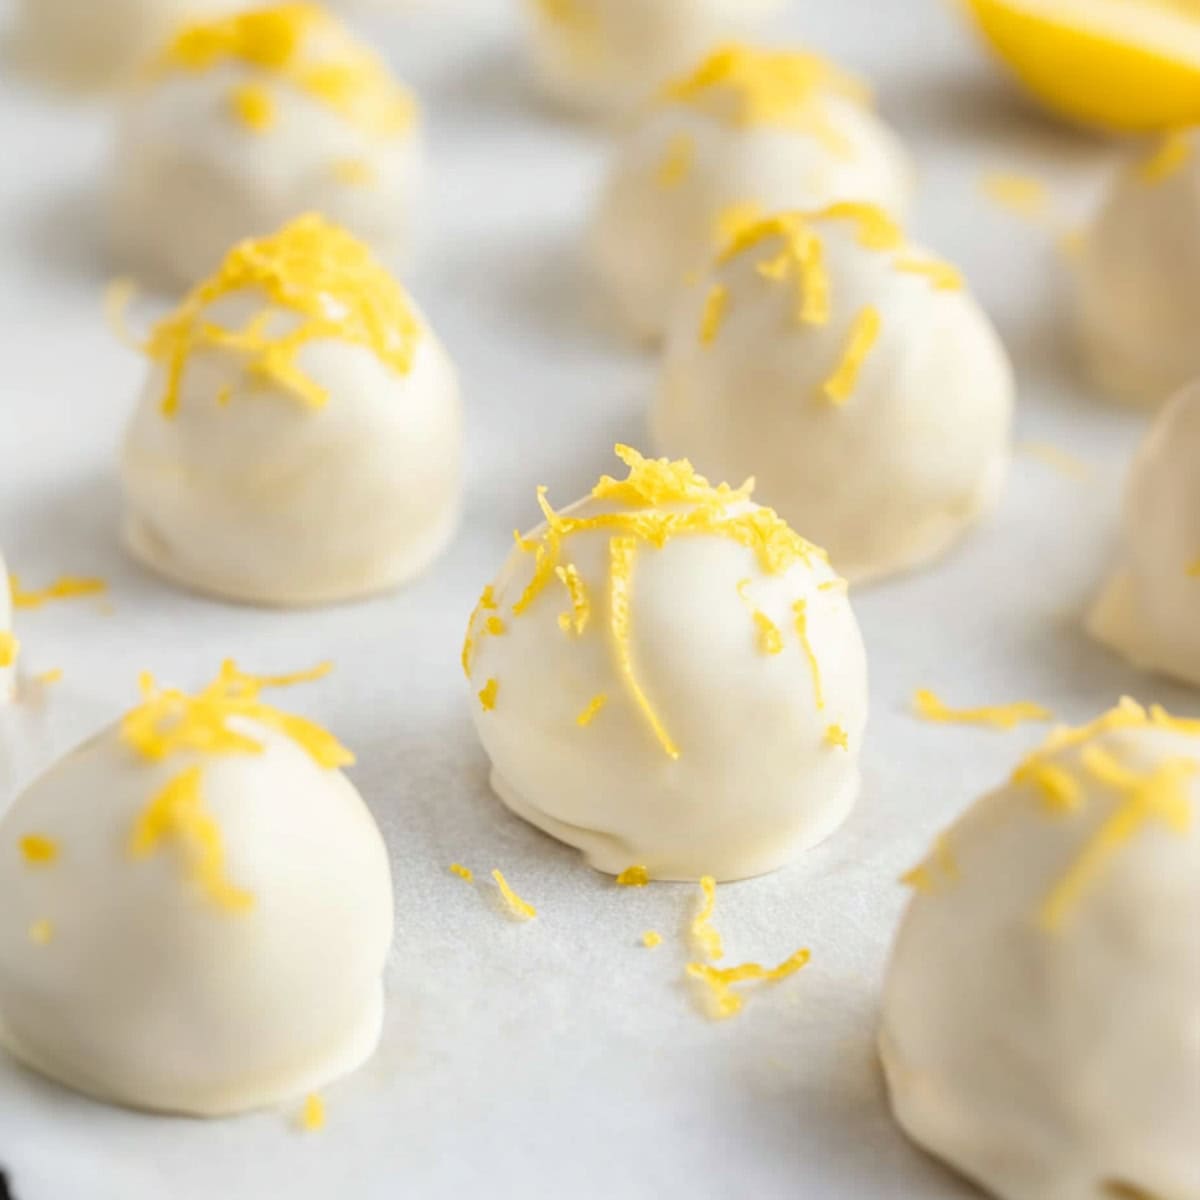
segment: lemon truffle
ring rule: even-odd
[[[1200,1042],[1195,1033],[1200,1000],[1200,937],[1191,915],[1200,910],[1200,724],[1127,702],[1084,729],[1059,731],[999,789],[980,801],[938,840],[927,861],[906,877],[916,890],[896,940],[884,990],[881,1052],[896,1118],[914,1141],[1005,1200],[1087,1200],[1200,1196],[1200,1164],[1194,1141],[1200,1122]]]
[[[536,73],[543,91],[555,102],[588,115],[625,114],[648,100],[663,81],[689,67],[725,39],[748,32],[782,7],[782,0],[614,0],[525,0]]]
[[[404,291],[356,239],[316,217],[302,217],[271,237],[236,245],[215,276],[201,283],[150,334],[145,349],[152,362],[147,384],[125,436],[122,469],[126,506],[125,537],[132,554],[152,570],[197,590],[241,601],[282,606],[330,603],[392,588],[426,568],[452,534],[459,506],[461,437],[457,382],[447,353]]]
[[[302,213],[316,210],[370,244],[375,251],[395,266],[409,248],[425,173],[419,113],[412,95],[391,77],[385,64],[332,15],[313,3],[289,3],[183,28],[149,68],[146,78],[130,98],[119,129],[110,199],[110,226],[116,255],[136,270],[155,279],[184,286],[215,269],[228,247],[241,238],[264,235]]]
[[[339,769],[353,757],[319,726],[266,704],[260,691],[310,677],[255,678],[226,663],[216,681],[192,696],[143,678],[143,701],[111,727],[69,754],[19,796],[0,821],[0,1041],[18,1060],[51,1078],[100,1100],[150,1110],[217,1117],[294,1100],[357,1068],[376,1049],[382,1026],[384,968],[392,936],[393,910],[390,870],[384,844],[365,803]]]
[[[702,269],[728,228],[751,210],[814,209],[839,201],[862,200],[896,213],[905,209],[911,187],[908,160],[896,138],[871,112],[863,86],[833,65],[811,54],[730,44],[713,53],[692,74],[675,80],[621,142],[603,187],[591,232],[591,252],[596,272],[621,319],[638,338],[654,340],[661,336],[689,273]]]
[[[615,876],[636,863],[656,879],[743,878],[776,870],[839,827],[856,799],[868,700],[865,652],[843,581],[831,569],[823,552],[790,529],[773,511],[752,503],[748,488],[713,487],[686,462],[653,461],[618,446],[629,473],[622,481],[605,476],[584,500],[558,513],[540,491],[545,523],[518,543],[470,621],[463,656],[478,732],[492,764],[492,788],[513,812],[584,854],[592,867]]]
[[[17,64],[57,85],[78,90],[103,90],[131,82],[140,67],[185,22],[218,16],[247,6],[246,0],[21,0],[12,46]]]
[[[1200,374],[1200,340],[1196,335],[1194,315],[1200,299],[1200,224],[1196,219],[1196,196],[1200,188],[1200,132],[1189,130],[1168,135],[1150,155],[1126,166],[1113,181],[1099,215],[1083,241],[1076,282],[1079,334],[1086,365],[1098,386],[1117,398],[1147,406],[1158,406]]]
[[[1200,625],[1196,622],[1200,604],[1200,426],[1200,384],[1194,384],[1174,398],[1158,416],[1133,464],[1124,499],[1123,530],[1116,568],[1090,614],[1089,627],[1093,635],[1140,666],[1200,687]]]
[[[997,335],[954,268],[910,244],[899,227],[881,210],[864,204],[840,204],[819,212],[781,214],[748,222],[680,301],[668,334],[661,381],[650,419],[659,451],[691,459],[701,471],[718,478],[756,477],[760,497],[826,549],[839,572],[855,582],[914,567],[941,554],[996,502],[1007,472],[1014,387],[1010,365]]]

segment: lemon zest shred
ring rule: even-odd
[[[716,342],[724,321],[729,301],[729,290],[724,284],[714,284],[707,293],[702,316],[699,338],[702,345],[711,346]]]
[[[490,678],[479,692],[478,696],[482,709],[489,712],[495,710],[499,687],[498,679]]]
[[[822,712],[825,707],[825,700],[823,680],[819,662],[808,630],[808,608],[806,599],[799,599],[793,605],[794,622],[795,628],[811,670],[816,708]]]
[[[857,316],[853,322],[842,358],[833,374],[825,383],[822,390],[825,400],[835,407],[843,406],[852,395],[859,379],[862,369],[882,330],[882,319],[878,309],[873,306],[866,306]]]
[[[689,963],[686,968],[687,975],[702,982],[708,987],[712,1016],[718,1020],[728,1019],[738,1014],[744,1007],[745,997],[733,989],[735,984],[752,981],[767,983],[779,982],[797,973],[811,961],[811,951],[802,947],[772,969],[750,961],[735,967],[719,968],[707,963]]]
[[[1030,176],[1006,172],[990,172],[982,177],[981,186],[985,194],[996,204],[1014,213],[1030,218],[1041,217],[1049,206],[1049,193],[1044,182]]]
[[[369,161],[361,158],[343,158],[332,163],[331,172],[334,179],[348,187],[370,187],[378,183],[378,175],[375,168]]]
[[[39,946],[45,946],[51,943],[55,935],[55,926],[49,919],[40,919],[33,922],[30,926],[27,933],[28,939],[32,944]]]
[[[592,698],[588,705],[579,715],[576,720],[577,725],[582,728],[589,726],[606,704],[608,699],[606,694],[601,693]]]
[[[642,944],[647,948],[656,948],[662,943],[663,939],[661,934],[654,930],[646,930],[642,936]]]
[[[643,865],[632,865],[624,870],[617,876],[615,881],[618,886],[625,887],[643,887],[648,885],[649,881],[648,869]]]
[[[955,709],[948,706],[930,689],[919,689],[914,696],[914,707],[918,716],[930,722],[948,724],[967,724],[984,726],[1002,730],[1010,730],[1025,722],[1036,722],[1052,720],[1054,715],[1046,708],[1033,702],[1016,702],[1010,704],[963,709]]]
[[[961,873],[948,835],[944,833],[936,838],[931,852],[925,860],[901,876],[900,883],[924,894],[930,894],[936,891],[944,884],[956,882],[960,879]]]
[[[716,880],[711,876],[703,876],[699,882],[703,897],[702,905],[691,924],[692,937],[705,957],[711,961],[719,961],[724,955],[723,940],[719,932],[712,924],[716,901]]]
[[[766,614],[757,608],[748,592],[752,580],[747,578],[740,581],[737,588],[739,595],[750,611],[756,631],[757,644],[761,653],[773,656],[781,653],[784,649],[784,639],[780,630]]]
[[[812,222],[848,221],[855,225],[858,242],[863,248],[883,252],[899,250],[903,245],[905,240],[903,231],[893,217],[878,205],[860,201],[842,201],[808,214],[807,219]]]
[[[1184,168],[1192,158],[1193,148],[1190,139],[1183,130],[1175,130],[1166,134],[1155,148],[1138,166],[1137,173],[1140,180],[1150,186],[1157,186],[1167,181]]]
[[[450,863],[449,872],[466,882],[471,883],[474,879],[474,875],[471,869],[459,863]]]
[[[838,723],[828,725],[825,731],[825,739],[826,743],[845,750],[849,750],[849,736],[847,731]]]
[[[826,325],[830,318],[829,280],[824,263],[824,246],[809,217],[799,212],[778,214],[743,224],[720,252],[717,265],[723,265],[767,244],[778,241],[783,243],[775,254],[760,261],[755,269],[761,277],[770,281],[791,284],[795,297],[795,319],[798,324]]]
[[[298,217],[270,236],[235,244],[215,274],[192,289],[177,308],[152,328],[142,351],[162,367],[165,377],[160,412],[169,419],[179,411],[183,379],[193,351],[214,345],[235,351],[245,358],[244,372],[273,384],[306,409],[321,409],[329,401],[328,391],[299,366],[298,353],[312,341],[332,339],[369,349],[388,369],[401,376],[409,375],[423,332],[407,295],[360,240],[314,213]],[[246,291],[261,291],[270,306],[257,311],[240,330],[218,327],[208,316],[209,307],[227,295]],[[269,332],[274,309],[282,309],[300,318],[281,333]]]
[[[136,859],[146,859],[168,841],[178,842],[189,861],[188,876],[216,906],[230,912],[241,913],[254,907],[254,894],[232,884],[225,875],[225,853],[219,825],[204,806],[202,791],[203,768],[197,765],[189,768],[173,778],[152,799],[136,820],[129,839],[129,853]]]
[[[61,681],[64,676],[64,671],[60,668],[51,668],[34,676],[34,681],[40,685],[45,686],[50,686]],[[1,660],[0,665],[4,665]]]
[[[904,256],[893,263],[894,269],[903,274],[910,274],[925,278],[936,291],[963,291],[965,284],[962,273],[952,264],[937,259],[920,259]]]
[[[326,1109],[322,1097],[316,1093],[310,1093],[305,1099],[300,1117],[300,1128],[307,1133],[319,1132],[326,1127]]]
[[[117,341],[130,350],[140,351],[143,341],[134,331],[128,322],[128,312],[138,293],[138,285],[132,277],[122,276],[111,279],[104,289],[102,309],[105,321]]]
[[[673,189],[685,182],[693,168],[696,148],[694,139],[688,134],[678,134],[671,140],[659,165],[657,179],[660,187],[664,189]]]
[[[499,869],[493,869],[492,875],[500,891],[503,898],[514,915],[523,920],[529,920],[537,917],[537,910],[530,904],[519,896],[511,887]]]
[[[15,609],[37,609],[49,602],[107,593],[108,584],[100,578],[64,576],[44,588],[28,591],[24,589],[17,574],[13,572],[9,578],[12,604]]]
[[[16,662],[20,648],[20,642],[11,631],[0,631],[0,669],[11,667]]]
[[[591,604],[586,585],[574,563],[555,568],[555,575],[563,584],[567,591],[571,606],[571,612],[559,615],[559,626],[566,632],[581,636],[587,628],[591,614]]]
[[[247,129],[256,134],[268,132],[275,125],[277,114],[274,99],[269,91],[263,84],[249,83],[234,88],[229,94],[229,106],[236,120]]]
[[[23,860],[29,865],[35,867],[44,867],[52,865],[60,858],[60,848],[57,841],[47,836],[39,834],[24,835],[20,840],[19,845]]]
[[[468,621],[467,630],[461,654],[461,664],[465,677],[469,680],[471,676],[471,668],[474,651],[477,647],[476,634],[476,627],[480,618],[496,611],[497,605],[492,585],[486,585]]]
[[[1044,806],[1048,811],[1061,813],[1079,810],[1083,802],[1083,793],[1080,783],[1070,771],[1057,764],[1040,760],[1035,754],[1018,766],[1011,776],[1011,782],[1015,785],[1028,785],[1038,791]]]

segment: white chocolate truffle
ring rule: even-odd
[[[789,213],[748,223],[679,304],[668,335],[662,379],[650,422],[659,451],[688,458],[713,478],[755,477],[759,496],[826,549],[839,572],[856,582],[911,568],[943,554],[998,499],[1008,469],[1014,384],[1005,352],[989,320],[966,290],[957,271],[909,244],[897,226],[877,208],[847,203],[814,214]]]
[[[703,269],[731,222],[747,211],[819,208],[840,201],[867,201],[897,213],[907,207],[911,168],[895,136],[871,113],[862,86],[814,55],[730,45],[713,54],[693,75],[670,84],[658,103],[624,139],[605,184],[591,234],[594,267],[620,318],[639,338],[661,338],[690,273]]]
[[[648,461],[624,446],[617,451],[630,468],[627,480],[602,479],[590,496],[559,514],[538,494],[547,522],[519,543],[470,621],[462,664],[478,696],[473,709],[498,796],[516,814],[583,853],[594,868],[615,875],[636,864],[658,879],[741,879],[777,869],[834,831],[848,815],[860,788],[858,762],[868,709],[865,651],[843,582],[831,571],[823,552],[797,535],[770,510],[751,503],[748,489],[713,488],[685,462]]]
[[[217,275],[197,287],[178,310],[153,329],[146,348],[155,365],[125,439],[122,468],[126,505],[125,540],[134,555],[154,571],[197,590],[252,603],[293,607],[331,603],[392,588],[423,570],[447,543],[457,521],[460,488],[461,422],[456,377],[446,352],[402,289],[354,238],[314,217],[305,217],[269,238],[236,246]]]
[[[311,722],[273,709],[259,698],[260,689],[318,675],[257,680],[226,664],[217,681],[193,697],[143,679],[144,702],[117,724],[68,755],[17,799],[0,824],[0,1040],[17,1059],[61,1083],[102,1100],[149,1110],[215,1117],[293,1100],[359,1067],[379,1043],[383,1009],[382,976],[392,937],[393,907],[388,855],[371,815],[338,766],[354,760],[334,738]]]
[[[1127,167],[1115,180],[1099,216],[1083,242],[1077,282],[1079,333],[1088,369],[1099,386],[1119,399],[1156,407],[1200,374],[1200,339],[1196,336],[1195,313],[1200,301],[1200,233],[1196,197],[1200,189],[1200,131],[1173,133],[1150,157]]]
[[[1196,1134],[1200,1126],[1200,924],[1200,724],[1127,702],[1082,731],[1061,731],[1018,769],[1008,784],[977,803],[938,841],[928,861],[906,878],[917,889],[899,932],[885,986],[881,1051],[896,1118],[913,1140],[1005,1200],[1112,1200],[1200,1196]]]
[[[184,286],[214,270],[229,246],[246,237],[263,236],[304,212],[316,211],[360,237],[393,266],[408,250],[425,171],[418,110],[412,96],[391,78],[383,62],[319,5],[293,2],[182,30],[152,67],[144,84],[130,99],[119,131],[110,204],[111,234],[117,256],[151,277]]]
[[[247,6],[246,0],[44,0],[23,0],[19,7],[13,47],[17,64],[63,87],[89,90],[110,88],[130,81],[140,66],[185,22],[211,17]]]
[[[634,110],[651,98],[663,81],[686,70],[724,40],[750,31],[782,7],[782,0],[608,0],[524,0],[530,19],[535,68],[542,88],[553,101],[589,115],[625,114]]]
[[[1134,463],[1125,494],[1122,539],[1116,569],[1089,616],[1090,633],[1140,666],[1200,686],[1200,497],[1200,383],[1178,395],[1158,416]]]

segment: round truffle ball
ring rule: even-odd
[[[13,45],[17,64],[61,87],[83,90],[100,90],[131,82],[140,66],[185,22],[218,16],[248,5],[245,0],[38,0],[20,0]]]
[[[751,212],[819,208],[839,201],[862,200],[896,213],[905,209],[910,191],[910,167],[898,140],[871,112],[862,86],[829,63],[809,54],[730,44],[706,59],[692,75],[676,80],[624,138],[604,184],[591,231],[591,253],[597,274],[620,320],[641,340],[660,339],[689,274],[702,269],[728,232]]]
[[[615,875],[636,864],[658,879],[739,879],[778,869],[841,825],[856,799],[868,699],[865,652],[844,585],[818,550],[742,490],[711,486],[685,462],[650,461],[618,446],[630,470],[625,481],[603,478],[588,498],[558,514],[540,496],[547,522],[521,541],[471,619],[462,661],[473,690],[476,725],[492,764],[492,786],[509,809],[581,852],[595,869]]]
[[[1200,374],[1200,338],[1196,337],[1195,312],[1200,299],[1200,223],[1197,219],[1197,197],[1200,193],[1200,133],[1188,131],[1173,134],[1149,157],[1127,166],[1113,182],[1098,218],[1084,240],[1077,277],[1079,332],[1088,369],[1099,387],[1118,398],[1144,405],[1159,405]]]
[[[246,237],[264,235],[300,214],[313,210],[353,232],[393,265],[403,260],[410,245],[425,174],[420,118],[414,98],[390,76],[384,63],[318,4],[291,3],[185,28],[162,53],[126,106],[118,134],[109,207],[112,240],[118,257],[154,280],[184,286],[215,269],[229,246]]]
[[[236,246],[217,275],[202,284],[151,333],[147,349],[154,365],[125,438],[121,468],[126,502],[125,537],[132,554],[151,569],[188,587],[240,601],[289,607],[332,603],[392,588],[422,571],[448,542],[457,521],[460,489],[461,419],[455,371],[439,341],[399,285],[349,235],[313,217],[300,219],[270,238]]]
[[[293,1100],[353,1070],[374,1052],[382,1029],[382,975],[392,936],[393,908],[389,863],[381,837],[360,795],[336,767],[353,759],[330,735],[303,719],[280,712],[259,699],[260,688],[290,680],[257,680],[227,665],[218,680],[196,696],[156,689],[148,679],[142,705],[67,756],[19,796],[0,822],[0,1039],[17,1059],[54,1080],[99,1099],[148,1110],[216,1117]]]
[[[1200,909],[1200,726],[1128,702],[1087,728],[1061,732],[1016,770],[1009,783],[977,803],[938,841],[928,861],[907,877],[917,890],[901,925],[885,985],[881,1050],[895,1116],[913,1140],[1005,1200],[1102,1200],[1200,1195],[1200,1163],[1194,1143],[1200,1124],[1200,1036],[1200,926],[1190,917]]]
[[[1200,387],[1198,383],[1176,396],[1158,416],[1133,465],[1124,500],[1123,530],[1116,569],[1089,616],[1089,631],[1137,665],[1200,686],[1200,524]]]
[[[748,32],[782,7],[782,0],[658,0],[650,5],[643,0],[525,0],[536,73],[541,87],[552,101],[590,116],[629,114],[652,97],[663,81],[688,68],[725,39]]]
[[[881,210],[847,203],[813,214],[787,213],[747,224],[679,303],[667,338],[663,372],[651,420],[656,445],[663,453],[686,457],[715,478],[756,477],[759,496],[826,549],[838,571],[856,582],[912,568],[941,555],[997,501],[1008,469],[1014,385],[1010,366],[998,336],[954,269],[913,246]]]

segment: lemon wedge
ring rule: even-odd
[[[1147,132],[1200,122],[1200,0],[962,0],[997,54],[1035,98],[1057,115],[1113,132]]]

